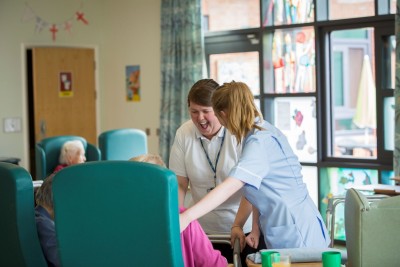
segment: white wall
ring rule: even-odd
[[[145,128],[150,128],[150,136],[148,136],[149,152],[158,154],[158,138],[155,133],[159,125],[160,97],[161,93],[160,52],[161,33],[160,26],[160,16],[161,0],[119,0],[115,1],[105,0],[104,8],[105,12],[103,30],[105,32],[104,41],[105,50],[102,59],[103,92],[101,102],[102,109],[101,118],[102,130],[122,127]],[[140,65],[141,75],[141,102],[125,102],[125,65]]]
[[[0,156],[9,156],[21,158],[21,165],[29,169],[28,132],[28,126],[26,105],[25,60],[24,51],[26,47],[39,46],[73,46],[92,47],[96,49],[97,65],[98,113],[98,134],[105,130],[116,128],[132,127],[141,129],[150,128],[151,132],[149,139],[149,152],[158,153],[158,139],[155,133],[159,124],[160,88],[160,14],[161,0],[8,0],[0,0]],[[74,20],[71,34],[61,30],[57,33],[56,42],[52,41],[50,32],[46,29],[40,32],[35,32],[35,20],[23,21],[27,14],[32,14],[29,10],[29,6],[36,15],[50,22],[59,23],[68,20],[79,8],[81,4],[89,25],[84,25]],[[141,65],[141,78],[142,102],[126,102],[125,97],[125,65]],[[22,131],[17,133],[4,133],[3,128],[3,120],[10,117],[22,118]]]

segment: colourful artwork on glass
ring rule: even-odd
[[[394,178],[395,176],[395,174],[393,170],[388,170],[390,171],[382,171],[381,174],[381,178],[380,183],[382,184],[395,185],[395,181],[391,178]]]
[[[273,66],[274,89],[275,93],[288,93],[311,92],[315,92],[315,41],[314,30],[311,28],[308,27],[285,30],[275,30],[272,41],[272,64],[265,62],[265,66]]]
[[[317,135],[316,122],[316,102],[315,97],[277,97],[274,102],[274,112],[275,116],[274,121],[275,125],[286,135],[291,146],[295,153],[299,158],[300,162],[317,162],[317,140],[316,133]]]
[[[314,20],[314,5],[313,0],[298,0],[294,1],[286,0],[263,0],[262,5],[263,15],[262,13],[263,21],[263,26],[269,26],[273,24],[276,25],[286,25],[302,23],[313,22]]]
[[[327,168],[321,170],[319,187],[320,191],[320,212],[326,221],[326,212],[329,199],[338,196],[345,196],[346,191],[348,188],[371,184],[378,184],[378,171],[369,169],[341,168]],[[344,217],[344,204],[340,204],[336,206],[335,213],[335,233],[335,240],[345,240]],[[362,193],[368,194],[368,192],[364,192]]]
[[[251,90],[254,95],[260,95],[259,64],[259,56],[258,52],[244,52],[242,53],[234,53],[218,54],[210,55],[210,60],[211,64],[210,69],[211,77],[216,80],[220,84],[227,82],[236,81],[240,81],[245,83],[249,86]]]

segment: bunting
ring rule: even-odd
[[[71,34],[74,22],[81,24],[87,25],[90,23],[85,16],[85,14],[82,10],[82,2],[80,8],[76,11],[69,17],[61,22],[55,22],[49,21],[35,13],[32,7],[27,3],[25,3],[25,9],[22,18],[23,22],[33,21],[35,29],[35,33],[40,33],[44,31],[48,31],[54,43],[57,39],[57,35],[61,32],[66,32]]]

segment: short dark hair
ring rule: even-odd
[[[211,99],[213,92],[220,86],[217,82],[212,79],[202,79],[198,81],[192,86],[192,87],[189,92],[187,102],[188,100],[188,107],[190,107],[190,102],[203,106],[211,107],[212,105]]]

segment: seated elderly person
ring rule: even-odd
[[[39,238],[42,249],[49,267],[56,266],[60,266],[60,264],[57,249],[56,234],[55,230],[54,217],[53,202],[52,185],[54,173],[44,180],[43,184],[36,192],[36,200],[35,217],[37,228]]]
[[[83,163],[86,161],[85,152],[82,142],[78,140],[71,140],[73,141],[68,141],[64,143],[62,147],[60,153],[59,162],[60,164],[54,169],[54,173],[64,168],[65,167],[76,164]]]
[[[182,254],[184,262],[184,267],[224,267],[228,266],[226,258],[221,255],[220,251],[214,249],[210,241],[197,220],[193,220],[189,225],[181,234],[181,242]],[[130,161],[145,162],[162,166],[162,167],[166,167],[165,163],[159,155],[153,154],[145,154],[130,159]],[[182,206],[179,210],[182,212],[185,210]]]

